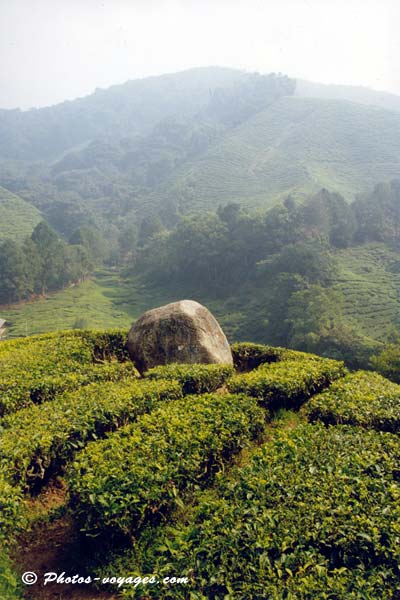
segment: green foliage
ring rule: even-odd
[[[377,354],[379,343],[373,341],[381,342],[389,340],[393,329],[398,323],[399,304],[397,291],[400,284],[399,274],[395,271],[398,254],[387,245],[380,243],[370,243],[340,251],[336,255],[339,267],[339,275],[332,288],[341,294],[341,307],[344,323],[353,326],[353,338],[358,337],[356,346],[369,345],[368,355]],[[369,361],[364,361],[365,367]]]
[[[6,480],[2,474],[0,474],[0,546],[9,541],[11,536],[15,536],[23,523],[24,519],[24,512],[22,506],[22,497],[21,492],[9,483]]]
[[[122,360],[126,359],[125,334],[119,331],[104,333],[71,331],[44,335],[21,340],[2,342],[0,349],[0,416],[13,412],[27,406],[53,399],[56,395],[91,382],[116,380],[125,374],[135,375],[136,371],[131,363],[123,364],[116,362],[94,363],[100,360],[106,361],[114,358]]]
[[[397,383],[400,383],[400,344],[398,343],[386,345],[380,353],[371,357],[371,367],[385,377]]]
[[[161,120],[171,115],[191,114],[196,115],[209,101],[210,91],[218,87],[231,86],[236,80],[245,79],[245,74],[238,70],[215,67],[186,70],[179,73],[129,81],[122,85],[115,85],[108,89],[98,89],[87,97],[46,108],[23,112],[19,110],[0,110],[0,123],[2,134],[0,149],[1,158],[36,161],[40,158],[48,158],[54,161],[54,157],[91,140],[110,134],[114,137],[136,136],[150,131]],[[78,168],[76,163],[70,168]]]
[[[5,549],[2,549],[0,544],[0,598],[6,600],[22,600],[22,592],[18,576],[13,572],[8,555]]]
[[[11,239],[20,243],[28,236],[30,236],[34,228],[42,218],[39,211],[27,202],[26,202],[16,195],[0,186],[0,240]]]
[[[51,475],[58,474],[73,455],[90,441],[95,440],[109,432],[135,420],[138,416],[151,410],[161,401],[180,398],[182,394],[181,387],[176,381],[130,381],[132,366],[129,371],[119,374],[118,382],[87,385],[74,392],[63,395],[55,400],[42,405],[29,407],[5,418],[2,423],[3,431],[0,440],[0,462],[1,472],[13,483],[32,488],[40,484]]]
[[[179,523],[158,532],[136,548],[134,554],[138,572],[157,573],[158,580],[172,572],[190,576],[190,586],[151,586],[151,597],[175,600],[191,597],[201,600],[210,598],[244,600],[251,598],[270,598],[274,600],[306,598],[368,600],[379,598],[397,598],[399,593],[398,544],[400,509],[400,492],[397,479],[400,445],[398,437],[390,434],[341,426],[326,428],[320,425],[302,425],[293,430],[279,432],[254,455],[250,463],[239,471],[234,479],[223,479],[214,491],[203,493],[193,514],[189,514],[186,524]],[[144,589],[127,589],[124,598],[139,598]]]
[[[147,371],[144,376],[152,380],[166,379],[169,380],[177,380],[182,386],[184,394],[200,394],[215,391],[224,384],[226,380],[234,374],[234,368],[228,365],[204,364],[171,364],[163,366],[158,366]]]
[[[257,398],[265,405],[271,409],[286,408],[295,408],[307,398],[346,373],[346,370],[343,363],[338,361],[311,356],[300,360],[290,360],[262,365],[249,373],[233,376],[226,385],[231,393],[244,393]]]
[[[390,182],[381,183],[376,186],[371,194],[358,199],[354,202],[354,208],[358,222],[357,239],[362,242],[375,241],[382,241],[394,244],[398,247],[400,242],[400,180],[394,180]]]
[[[183,399],[172,402],[140,418],[135,424],[121,429],[105,440],[91,444],[76,457],[69,475],[69,480],[72,502],[76,518],[84,530],[92,534],[107,530],[133,534],[148,519],[164,513],[182,502],[182,495],[210,482],[213,476],[233,454],[237,453],[262,431],[265,421],[265,413],[257,405],[256,401],[244,396],[220,395],[207,394],[202,396],[188,396]]]
[[[22,600],[22,596],[19,585],[19,579],[12,569],[9,557],[9,547],[11,539],[16,536],[25,522],[25,513],[23,505],[21,492],[4,479],[0,473],[0,600]]]
[[[290,349],[252,343],[246,342],[234,343],[231,348],[235,367],[238,371],[249,371],[254,369],[265,363],[270,363],[285,360],[289,360],[320,359],[320,357],[314,356]]]
[[[89,275],[93,270],[93,265],[90,261],[87,249],[83,246],[76,245],[70,246],[61,240],[45,221],[40,221],[33,230],[31,237],[25,239],[24,243],[20,245],[11,240],[3,240],[0,244],[0,304],[8,304],[29,298],[35,294],[43,294],[49,290],[59,289],[72,282],[80,281]]]
[[[304,412],[311,421],[319,420],[327,424],[343,424],[358,425],[363,427],[392,432],[400,432],[400,386],[389,381],[376,373],[359,371],[350,374],[334,383],[326,390],[310,399],[303,408]]]

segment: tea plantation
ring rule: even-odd
[[[400,386],[372,372],[349,372],[341,362],[282,348],[246,343],[232,346],[234,365],[171,365],[153,368],[141,377],[126,354],[126,331],[112,330],[104,332],[74,330],[0,343],[0,600],[40,598],[42,582],[26,587],[20,583],[21,573],[32,569],[18,559],[19,552],[40,523],[43,535],[60,520],[68,519],[81,554],[69,557],[74,574],[99,578],[90,587],[91,598],[102,598],[109,588],[110,598],[200,600],[394,599],[400,599]],[[56,481],[66,493],[56,510],[44,502],[38,518],[37,507],[42,497],[50,498]],[[101,584],[111,574],[128,577],[123,585]],[[60,573],[67,570],[65,562],[57,567]]]

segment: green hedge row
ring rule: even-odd
[[[102,530],[112,530],[128,535],[136,530],[149,518],[177,505],[181,493],[205,484],[223,465],[232,455],[238,452],[263,429],[265,421],[265,411],[259,408],[255,400],[242,396],[209,394],[201,396],[187,396],[183,399],[168,404],[142,417],[134,424],[120,430],[105,440],[91,444],[77,456],[69,475],[71,498],[77,520],[83,529],[93,534]]]
[[[151,379],[173,379],[179,381],[182,385],[184,394],[200,394],[215,391],[225,383],[228,378],[232,376],[235,372],[233,367],[228,365],[208,364],[170,364],[163,366],[159,366],[149,370],[145,373],[145,377]]]
[[[129,361],[125,367],[114,367],[116,359],[124,360],[124,335],[120,332],[78,332],[74,331],[32,337],[27,339],[4,342],[0,345],[0,416],[13,412],[31,404],[43,402],[53,398],[58,394],[93,381],[112,379],[115,368],[129,369]],[[114,362],[105,362],[96,365],[101,359],[110,360],[114,358]],[[131,371],[135,370],[131,365]]]
[[[400,386],[386,379],[377,373],[360,371],[350,374],[335,383],[326,390],[310,399],[303,408],[304,412],[310,421],[319,420],[327,424],[338,424],[343,423],[392,432],[400,432]]]
[[[251,598],[267,598],[273,600],[321,599],[356,600],[397,599],[400,593],[399,559],[400,488],[398,479],[400,452],[400,441],[395,435],[345,426],[329,427],[305,424],[289,432],[281,432],[256,453],[249,464],[240,470],[236,478],[223,481],[214,490],[203,494],[187,523],[148,532],[145,542],[141,541],[134,551],[134,564],[140,574],[155,573],[159,579],[172,573],[191,576],[191,585],[182,587],[150,586],[145,591],[155,599],[183,600],[187,598],[247,600]],[[138,598],[145,590],[140,585],[136,590],[128,589],[123,597]]]
[[[128,377],[133,378],[139,376],[132,363],[106,362],[102,364],[89,364],[75,371],[71,367],[71,371],[52,376],[32,377],[26,377],[24,373],[16,380],[14,385],[8,380],[4,385],[4,379],[0,377],[0,417],[8,415],[24,408],[52,400],[63,393],[77,389],[90,383],[97,382],[117,381]]]
[[[10,482],[31,487],[42,482],[51,473],[58,472],[77,450],[81,449],[87,442],[136,419],[137,416],[150,410],[160,401],[180,398],[182,394],[180,383],[173,381],[132,381],[126,380],[114,383],[90,384],[76,391],[39,406],[32,406],[6,417],[3,423],[3,433],[0,439],[0,469]]]
[[[21,492],[13,487],[0,476],[0,600],[21,600],[22,596],[20,589],[18,578],[12,569],[9,558],[9,545],[10,541],[16,534],[24,522],[24,518],[22,498]]]
[[[240,371],[249,371],[254,369],[265,363],[271,363],[286,360],[322,360],[319,356],[285,348],[271,346],[245,342],[233,344],[231,347],[235,368]]]
[[[22,497],[21,491],[13,486],[0,474],[0,544],[8,540],[18,529],[23,522]]]
[[[251,396],[259,398],[264,404],[272,409],[283,408],[295,408],[304,400],[313,394],[319,391],[336,379],[343,376],[347,371],[342,362],[326,359],[311,360],[307,359],[301,360],[290,360],[260,366],[259,368],[248,373],[234,376],[228,381],[227,386],[231,393],[245,393]]]
[[[21,600],[23,599],[20,581],[19,577],[13,572],[10,561],[7,549],[1,546],[1,541],[0,544],[0,600]]]

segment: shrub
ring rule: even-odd
[[[106,440],[91,444],[77,456],[69,475],[71,497],[76,516],[83,529],[92,533],[104,530],[112,530],[126,534],[134,532],[148,519],[177,505],[181,494],[209,482],[214,473],[223,468],[223,463],[240,450],[264,428],[265,412],[257,406],[256,401],[244,396],[208,395],[201,396],[189,396],[166,405],[139,419],[137,423],[122,429],[112,435]]]
[[[12,483],[26,484],[30,487],[41,482],[51,473],[58,472],[77,450],[81,449],[87,442],[134,420],[141,414],[150,410],[160,401],[179,398],[182,394],[180,385],[174,381],[131,381],[127,380],[123,382],[95,384],[87,385],[79,390],[42,405],[27,408],[7,417],[3,423],[4,431],[0,439],[0,468]]]
[[[175,600],[189,598],[234,598],[238,600],[253,598],[270,598],[275,600],[304,598],[339,599],[397,598],[399,594],[398,542],[400,511],[400,491],[398,483],[398,467],[400,456],[400,440],[391,434],[341,426],[327,428],[323,426],[306,424],[294,430],[281,432],[256,452],[249,464],[240,470],[237,477],[222,480],[213,492],[203,492],[186,525],[179,523],[149,535],[134,551],[137,568],[142,573],[157,573],[157,580],[171,573],[191,574],[191,586],[180,587],[151,586],[151,597]],[[139,598],[143,589],[127,590],[123,597]]]
[[[2,343],[0,347],[0,416],[13,412],[33,403],[38,403],[53,399],[56,395],[93,381],[113,379],[118,369],[135,371],[132,363],[126,363],[126,366],[116,366],[111,363],[93,364],[100,359],[125,358],[122,349],[124,337],[122,333],[114,332],[75,332],[50,334]]]
[[[22,498],[21,491],[13,486],[0,475],[0,545],[9,540],[10,536],[15,534],[23,521]]]
[[[0,545],[0,600],[22,600],[23,598],[18,576],[12,570],[7,550],[5,548],[1,548],[1,542]]]
[[[346,371],[343,362],[327,359],[307,360],[290,360],[260,366],[257,370],[253,370],[249,373],[235,376],[228,381],[227,386],[231,393],[245,393],[251,396],[259,398],[263,403],[272,409],[283,408],[294,408],[304,400],[336,379],[344,375]]]
[[[319,356],[285,348],[271,346],[252,343],[243,342],[233,344],[231,348],[235,367],[238,371],[247,371],[252,370],[265,363],[271,363],[286,360],[322,360]]]
[[[163,366],[158,366],[146,372],[145,377],[152,379],[172,379],[177,380],[183,385],[183,394],[198,394],[212,392],[221,387],[228,378],[234,374],[234,368],[228,365],[210,364],[170,364]]]
[[[361,426],[385,431],[400,432],[400,386],[389,381],[376,373],[359,371],[351,374],[333,384],[326,390],[310,399],[303,409],[309,420],[314,421],[319,420],[327,424],[337,424],[341,423]]]

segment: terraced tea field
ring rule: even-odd
[[[0,241],[3,239],[11,239],[14,241],[21,242],[30,235],[35,227],[42,219],[40,212],[34,207],[19,197],[0,186]]]
[[[384,341],[394,327],[400,327],[400,282],[399,255],[382,244],[370,244],[344,250],[337,253],[340,265],[340,274],[334,287],[344,295],[343,312],[348,322],[353,324],[366,336],[378,340]]]
[[[2,417],[0,423],[0,600],[50,600],[58,596],[71,600],[163,599],[238,600],[295,598],[397,598],[400,591],[397,562],[400,492],[398,483],[400,387],[373,373],[350,374],[341,362],[291,350],[251,344],[235,344],[232,348],[234,365],[172,365],[157,367],[140,376],[126,354],[126,331],[86,331],[56,333],[2,343],[0,351]],[[53,582],[45,587],[45,572],[59,573],[61,579],[80,578],[80,584]],[[31,585],[21,585],[21,574],[30,571],[39,579]]]

